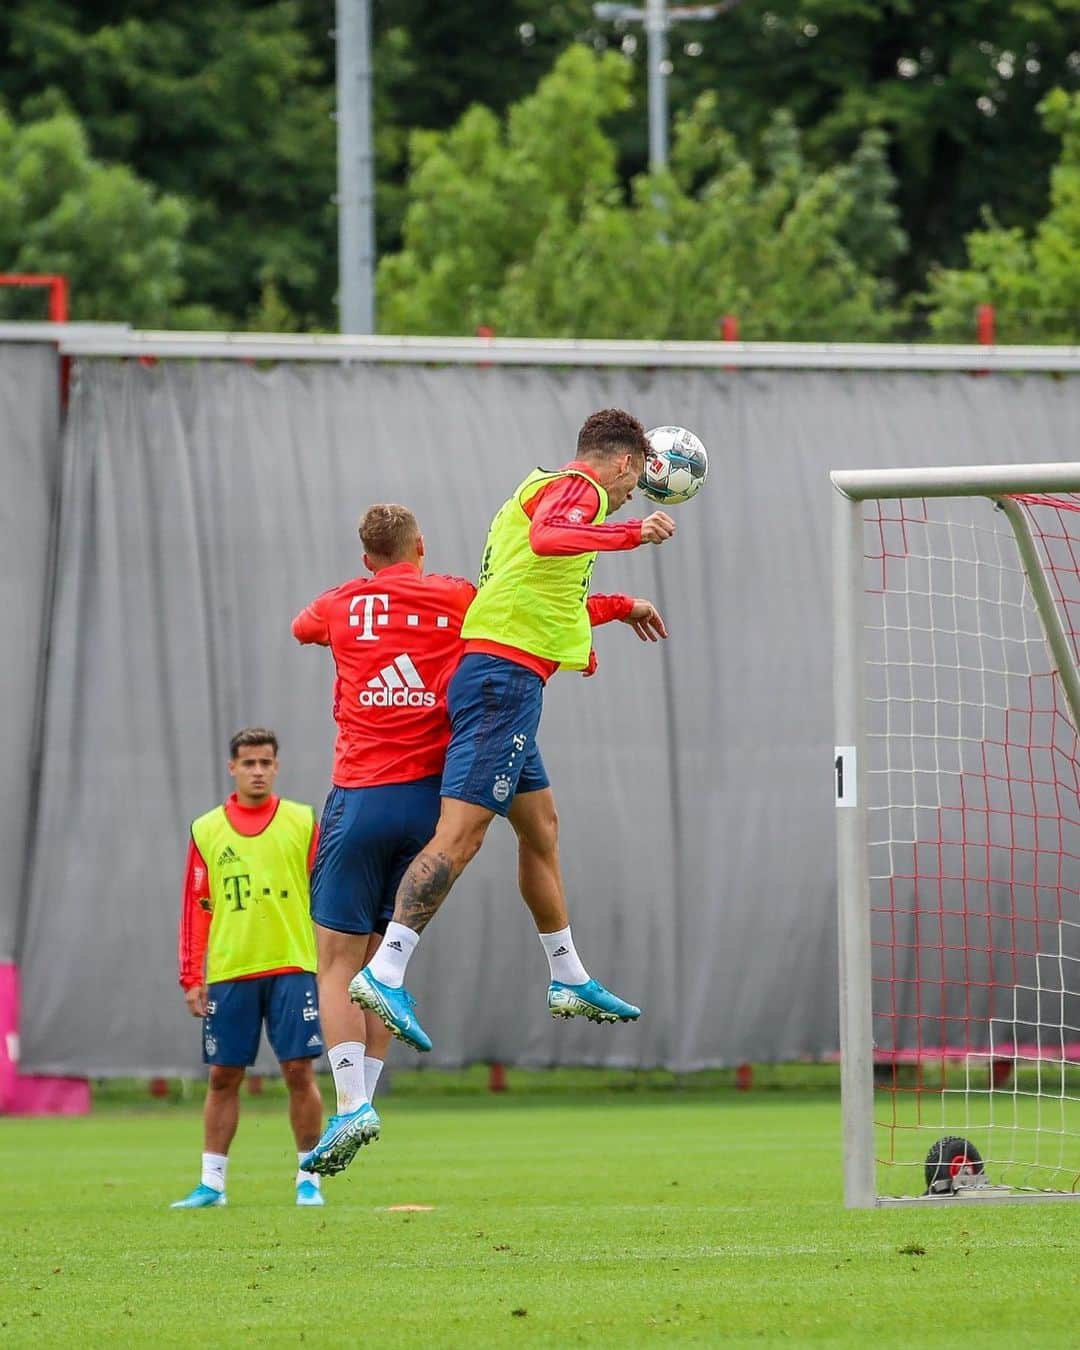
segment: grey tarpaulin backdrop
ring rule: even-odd
[[[53,534],[59,464],[58,358],[52,346],[5,344],[0,348],[0,465],[4,488],[0,501],[0,623],[3,633],[3,658],[0,662],[0,963],[14,959],[26,905],[29,832],[37,784],[35,752],[49,601]]]
[[[828,468],[1074,457],[1080,402],[1078,379],[940,374],[425,368],[401,366],[162,364],[82,363],[68,430],[47,700],[43,780],[24,953],[24,1067],[101,1073],[187,1071],[198,1065],[198,1042],[174,984],[177,896],[189,818],[224,795],[227,734],[241,723],[270,722],[282,736],[283,792],[321,804],[332,756],[329,657],[291,643],[289,619],[313,595],[359,569],[355,517],[372,500],[404,499],[422,518],[432,568],[474,575],[489,516],[528,469],[566,459],[582,416],[602,405],[628,406],[649,424],[677,420],[699,431],[712,453],[712,480],[700,499],[679,512],[679,536],[662,549],[599,559],[593,588],[652,595],[665,610],[673,636],[665,647],[644,647],[620,624],[598,634],[599,676],[560,676],[550,686],[540,740],[561,804],[564,861],[579,947],[594,973],[646,1008],[638,1027],[555,1025],[545,1013],[546,962],[517,894],[507,829],[499,828],[427,934],[409,975],[442,1065],[471,1060],[692,1067],[829,1052],[836,1044]]]

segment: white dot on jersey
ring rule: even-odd
[[[410,626],[418,626],[420,620],[418,614],[409,614],[406,619],[407,625]]]
[[[380,626],[386,626],[389,622],[389,615],[384,613],[377,616],[375,622]]]
[[[437,616],[436,625],[440,628],[445,628],[449,626],[449,620],[447,616]]]

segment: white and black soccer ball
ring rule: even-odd
[[[687,501],[696,495],[706,480],[708,469],[708,458],[703,442],[692,432],[680,426],[661,426],[648,431],[646,435],[650,448],[638,486],[642,493],[651,500],[664,505],[676,505]]]

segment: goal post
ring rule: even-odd
[[[834,688],[840,1033],[845,1202],[849,1207],[1066,1198],[1080,1190],[1080,777],[1080,463],[834,472]]]

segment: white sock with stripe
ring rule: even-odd
[[[400,988],[403,984],[408,962],[419,941],[420,934],[392,920],[388,925],[384,938],[374,956],[368,964],[369,971],[376,980],[392,988]]]
[[[548,957],[551,979],[570,985],[578,985],[588,982],[589,976],[578,955],[571,934],[570,926],[555,932],[538,934]]]
[[[368,1100],[365,1084],[365,1044],[357,1042],[342,1042],[331,1048],[327,1053],[337,1095],[337,1114],[347,1114],[356,1110]]]
[[[202,1168],[201,1183],[218,1191],[224,1193],[225,1189],[227,1162],[227,1155],[205,1152],[202,1155]]]

